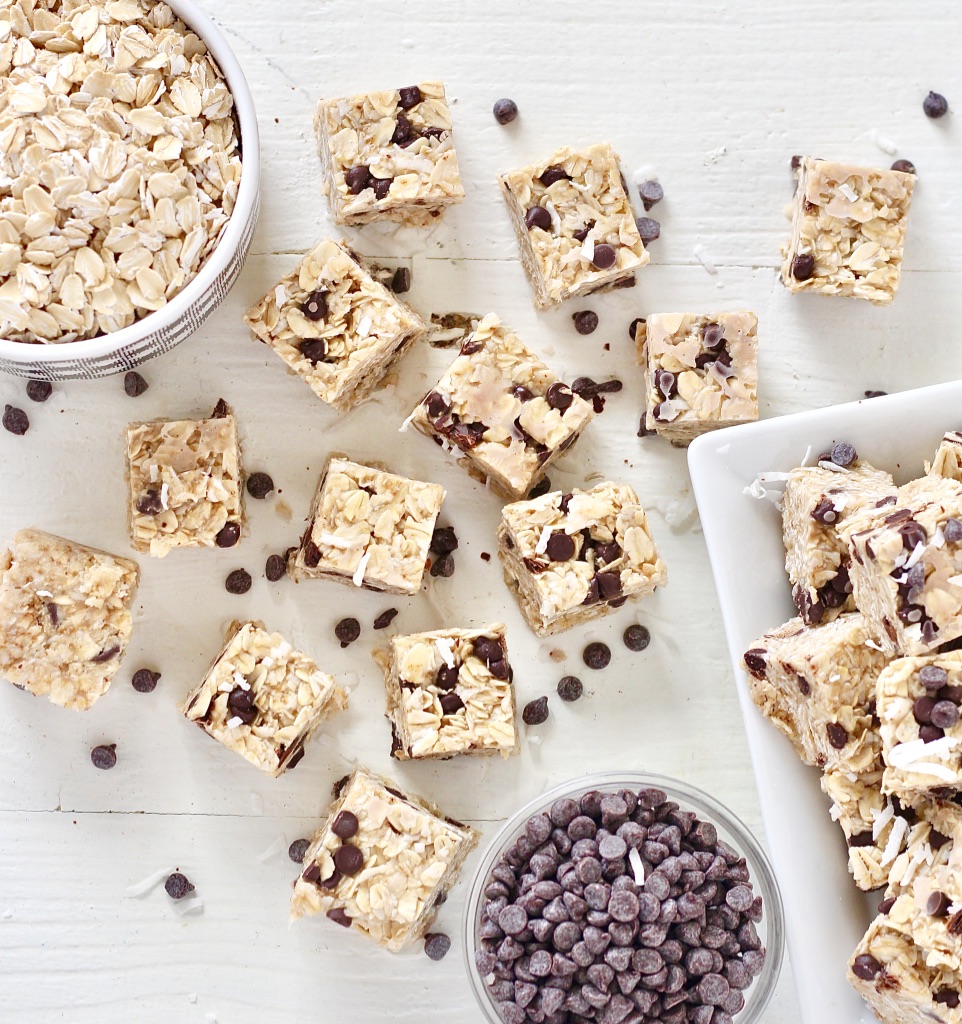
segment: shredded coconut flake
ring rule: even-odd
[[[888,137],[874,129],[870,132],[870,136],[879,149],[892,156],[898,152],[898,147],[896,143]]]
[[[14,918],[14,913],[12,909],[6,908],[0,916],[4,920],[10,920]]]
[[[160,882],[165,881],[172,871],[168,868],[163,868],[156,871],[143,880],[128,887],[126,891],[128,896],[138,898],[144,896],[156,887]]]
[[[416,407],[408,417],[406,417],[399,428],[398,432],[405,433],[412,422],[416,415],[419,407]]]
[[[850,202],[855,202],[859,198],[857,194],[847,182],[843,182],[837,186],[836,191],[842,195],[846,199]]]
[[[906,819],[900,816],[894,819],[891,833],[890,833],[881,861],[881,866],[884,866],[894,861],[901,849],[903,841],[908,830],[908,823]]]
[[[923,556],[926,546],[925,544],[920,542],[916,546],[904,564],[904,569],[909,570],[917,564]]]
[[[535,553],[540,554],[546,551],[548,541],[552,533],[552,529],[550,525],[545,525],[542,530],[539,540],[535,548]]]
[[[635,847],[630,847],[628,855],[628,860],[632,871],[635,884],[639,886],[643,886],[645,882],[645,874],[644,867],[640,853]]]
[[[580,253],[582,258],[589,262],[593,261],[594,253],[594,239],[589,231],[581,248]]]
[[[288,847],[285,837],[281,836],[277,838],[257,856],[258,862],[265,863],[273,858]]]
[[[169,508],[168,498],[169,492],[169,486],[167,483],[163,483],[161,488],[160,499],[162,508],[166,510]]]
[[[243,719],[238,716],[234,716],[227,720],[226,725],[228,729],[234,729],[238,727],[243,724]]]
[[[873,811],[874,822],[872,831],[873,839],[877,840],[885,826],[894,818],[895,814],[894,807],[891,802],[887,802],[884,808],[881,812]]]
[[[367,538],[360,538],[353,540],[346,540],[329,533],[321,533],[318,539],[318,543],[330,547],[342,550],[349,550],[361,546],[366,543]]]
[[[437,649],[443,660],[448,668],[453,668],[455,664],[453,653],[453,648],[454,642],[449,638],[435,638],[435,644]]]
[[[357,328],[357,336],[362,339],[367,337],[370,333],[371,329],[373,325],[373,321],[370,315],[365,315],[361,320]]]
[[[883,649],[881,645],[873,639],[870,638],[865,640],[864,644],[868,647],[879,652],[883,652]]]
[[[364,552],[352,577],[352,581],[355,586],[360,587],[363,585],[365,571],[371,556],[370,548]]]
[[[710,275],[715,275],[719,272],[715,264],[707,254],[704,246],[699,243],[694,246],[693,251],[696,258]]]
[[[851,472],[847,468],[840,466],[829,460],[820,460],[817,464],[819,468],[838,473],[847,473]]]

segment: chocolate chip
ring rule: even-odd
[[[886,396],[888,393],[884,391],[878,390],[866,390],[864,393],[864,397],[867,399]],[[893,502],[894,504],[894,497]]]
[[[664,198],[664,192],[662,186],[657,181],[649,180],[642,183],[638,186],[639,195],[646,211],[650,209]]]
[[[32,401],[40,403],[47,401],[52,393],[52,385],[49,381],[43,380],[32,379],[27,381],[26,390],[27,397]]]
[[[493,113],[496,120],[500,125],[505,125],[515,120],[518,114],[518,108],[516,104],[513,100],[507,98],[503,98],[496,101],[493,108]]]
[[[951,899],[944,891],[936,890],[930,894],[926,903],[926,910],[929,915],[940,918],[948,916]]]
[[[640,217],[636,219],[637,229],[644,245],[647,246],[652,242],[660,237],[660,224],[657,220],[647,217]]]
[[[568,561],[575,555],[575,542],[570,536],[562,531],[556,531],[550,535],[547,541],[546,548],[546,553],[552,561]]]
[[[215,545],[221,548],[229,548],[237,544],[240,538],[241,530],[239,523],[233,521],[229,521],[221,528],[215,536]]]
[[[795,256],[792,261],[791,269],[792,277],[798,281],[804,281],[809,280],[813,276],[815,268],[815,259],[813,254],[809,253],[803,253]]]
[[[916,167],[910,160],[904,159],[898,159],[891,164],[891,169],[897,171],[914,175],[917,174]]]
[[[253,695],[249,687],[246,689],[237,684],[230,692],[227,699],[227,708],[231,716],[239,718],[244,725],[251,725],[257,719],[258,710],[254,702]]]
[[[653,375],[653,382],[657,390],[662,394],[665,399],[671,399],[677,392],[677,379],[675,374],[663,369],[657,369]]]
[[[439,932],[431,932],[424,935],[424,953],[433,961],[439,961],[443,959],[449,951],[451,946],[451,939],[447,934]]]
[[[440,691],[449,691],[454,689],[458,683],[459,673],[459,669],[457,665],[452,666],[442,665],[438,670],[436,675],[435,684]]]
[[[943,730],[933,725],[925,725],[920,727],[919,732],[919,738],[925,743],[930,743],[942,738],[944,734]]]
[[[846,468],[856,461],[858,457],[856,450],[850,443],[844,442],[838,442],[832,447],[830,455],[831,462],[841,467]]]
[[[286,561],[283,556],[276,554],[272,554],[267,558],[265,566],[265,575],[268,581],[272,582],[276,582],[282,579],[286,572]]]
[[[913,702],[913,715],[916,722],[920,725],[927,725],[932,723],[932,712],[937,702],[932,696],[921,696]]]
[[[290,845],[288,851],[288,855],[291,861],[299,864],[303,863],[305,857],[310,844],[310,840],[305,838],[300,838],[293,841]]]
[[[378,615],[374,621],[373,625],[373,629],[378,630],[387,628],[392,623],[394,619],[399,613],[398,608],[390,608]]]
[[[547,696],[543,696],[529,702],[523,709],[522,718],[525,724],[530,725],[539,725],[544,723],[549,718],[548,701]]]
[[[566,702],[572,702],[576,701],[582,697],[584,688],[581,680],[573,676],[565,676],[558,682],[557,691],[560,699]]]
[[[560,180],[569,180],[569,176],[562,166],[558,165],[551,165],[545,169],[539,177],[541,183],[546,189]]]
[[[581,335],[590,335],[597,329],[599,322],[599,317],[594,311],[588,310],[583,310],[572,314],[572,318],[576,331]]]
[[[135,691],[142,693],[148,693],[153,691],[156,687],[157,683],[161,677],[161,673],[145,668],[137,670],[133,675],[131,682]]]
[[[390,290],[395,294],[403,294],[408,292],[411,288],[412,278],[411,270],[406,267],[400,267],[395,270],[390,283]]]
[[[562,382],[555,382],[549,386],[545,395],[545,399],[550,408],[563,412],[569,408],[572,404],[574,399],[574,395],[570,388]]]
[[[251,497],[259,500],[267,497],[274,489],[274,483],[271,477],[267,473],[261,472],[255,472],[248,477],[246,484],[246,488],[248,493]]]
[[[128,396],[133,398],[138,397],[148,391],[149,385],[142,375],[135,371],[130,370],[125,374],[123,384],[125,392]]]
[[[188,880],[186,876],[179,872],[174,872],[168,876],[165,882],[165,890],[168,896],[173,900],[180,900],[194,890],[194,885]]]
[[[594,246],[591,261],[594,267],[602,270],[611,268],[615,264],[617,257],[615,249],[610,245],[602,243]]]
[[[223,398],[219,398],[211,414],[210,418],[215,419],[220,418],[224,418],[230,415],[230,408],[227,402]]]
[[[583,660],[586,666],[595,670],[600,670],[605,668],[609,664],[611,657],[611,652],[609,646],[601,642],[596,641],[588,644],[584,649],[582,655]]]
[[[933,998],[934,1002],[943,1005],[951,1009],[955,1009],[959,1007],[960,1003],[960,993],[950,988],[942,988],[934,994]]]
[[[309,321],[314,322],[318,322],[328,314],[327,293],[326,289],[318,289],[313,291],[301,305],[300,310]]]
[[[546,208],[537,205],[530,208],[527,212],[525,218],[525,225],[530,230],[537,228],[547,231],[551,229],[551,219],[550,214]]]
[[[838,514],[833,503],[827,498],[823,498],[814,508],[811,515],[814,520],[824,525],[830,525],[836,522]]]
[[[364,855],[358,847],[348,843],[343,843],[334,853],[333,857],[335,868],[345,876],[352,876],[360,870],[364,863]]]
[[[422,94],[420,88],[416,85],[413,86],[403,87],[398,90],[399,94],[399,106],[406,110],[410,109],[418,104],[422,101]]]
[[[430,570],[430,576],[437,578],[449,578],[454,574],[455,568],[455,561],[452,555],[449,554],[438,557],[432,562]]]
[[[341,644],[342,648],[347,646],[355,641],[359,638],[361,630],[360,624],[358,619],[353,617],[345,617],[337,622],[334,632],[336,637]]]
[[[936,703],[932,709],[930,718],[931,724],[944,730],[949,729],[958,723],[960,715],[959,707],[951,701],[947,700],[941,700]]]
[[[947,684],[948,680],[948,675],[945,669],[939,666],[933,665],[926,665],[921,668],[918,673],[919,679],[923,686],[928,691],[933,692],[937,691]]]
[[[351,926],[352,920],[343,908],[339,907],[335,907],[327,911],[325,916],[334,923],[347,928]]]
[[[625,629],[623,636],[623,642],[628,649],[634,652],[640,652],[645,650],[650,644],[650,633],[647,628],[639,624],[632,624]]]
[[[455,714],[465,707],[463,700],[454,692],[442,694],[439,701],[443,715],[450,716]]]
[[[116,744],[109,744],[105,745],[99,745],[93,748],[90,755],[94,767],[103,770],[108,770],[113,768],[117,764]]]
[[[346,810],[342,810],[337,815],[332,823],[331,830],[337,837],[343,840],[351,838],[356,835],[359,829],[359,823],[358,819],[354,813]]]
[[[631,321],[629,328],[629,336],[630,340],[635,341],[636,339],[636,333],[639,326],[647,323],[645,318],[638,317]]]
[[[943,538],[949,543],[957,543],[962,541],[962,520],[952,518],[942,524]]]
[[[410,121],[404,114],[398,114],[396,120],[396,125],[391,140],[392,143],[403,145],[413,138],[413,129]]]
[[[318,338],[316,339],[310,339],[302,342],[299,349],[301,355],[315,365],[325,360],[327,355],[327,347],[326,342],[322,339]]]
[[[228,574],[225,581],[225,587],[228,592],[235,595],[239,595],[247,593],[251,588],[253,580],[250,574],[244,569],[237,569]]]
[[[431,391],[425,398],[423,402],[431,419],[435,420],[447,414],[451,408],[450,403],[447,399],[436,391]]]
[[[394,179],[391,177],[387,178],[372,178],[371,181],[375,194],[376,200],[382,200],[387,197]]]
[[[943,117],[948,111],[948,102],[944,96],[933,91],[930,91],[923,101],[923,110],[926,116],[932,119],[937,119]]]
[[[29,428],[29,420],[25,412],[21,409],[7,404],[5,407],[2,419],[2,425],[8,431],[16,435],[21,436],[25,434]]]
[[[164,510],[164,505],[159,491],[154,489],[148,489],[139,496],[136,502],[136,510],[143,515],[150,516],[155,516]]]
[[[829,742],[834,749],[843,749],[849,740],[849,735],[845,727],[838,723],[831,722],[826,725],[826,731]]]
[[[444,527],[437,527],[434,531],[429,546],[429,550],[433,553],[443,555],[449,554],[457,549],[459,545],[457,536],[453,527],[448,526]]]

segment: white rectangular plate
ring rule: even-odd
[[[870,922],[880,895],[861,896],[849,876],[842,830],[828,816],[829,802],[820,791],[817,771],[801,764],[787,739],[767,723],[751,701],[741,663],[742,654],[758,636],[795,615],[784,564],[780,514],[772,502],[749,497],[743,492],[761,472],[791,470],[799,465],[811,445],[813,458],[840,439],[854,443],[859,455],[903,482],[923,474],[923,462],[931,459],[944,431],[962,428],[962,381],[768,420],[703,435],[689,447],[689,469],[715,579],[758,789],[768,844],[785,904],[788,947],[804,1023],[873,1021],[874,1017],[845,980],[846,961]]]

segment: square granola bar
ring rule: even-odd
[[[686,444],[705,431],[757,419],[757,317],[748,310],[705,315],[685,313],[651,315],[636,327],[636,351],[643,373],[646,404],[646,428],[674,442]]]
[[[547,636],[608,614],[631,598],[646,598],[667,581],[667,570],[657,553],[644,510],[632,487],[605,481],[590,490],[558,491],[504,506],[498,534],[498,553],[503,565],[505,582],[516,598],[528,624],[538,635]]]
[[[389,651],[375,655],[385,671],[388,716],[392,722],[393,756],[399,759],[446,758],[456,754],[500,754],[505,757],[519,752],[512,670],[508,662],[504,625],[495,624],[483,629],[448,629],[391,638]]]
[[[857,773],[869,770],[877,760],[880,747],[873,716],[876,680],[889,659],[873,645],[872,631],[861,614],[853,611],[817,627],[806,627],[798,617],[757,639],[743,657],[752,700],[772,723],[791,740],[803,762],[820,768]]]
[[[336,456],[331,456],[318,484],[306,530],[299,546],[289,557],[288,571],[293,580],[326,579],[367,589],[411,596],[418,592],[428,558],[430,542],[445,493],[440,485],[413,480]]]
[[[324,912],[335,923],[360,930],[388,950],[397,951],[425,933],[479,835],[470,827],[442,815],[438,809],[416,797],[405,794],[368,770],[359,767],[345,780],[324,824],[314,837],[304,859],[302,873],[295,884],[291,905],[291,919]]]
[[[829,621],[841,612],[855,610],[849,571],[849,545],[838,530],[852,517],[876,509],[883,509],[895,502],[897,489],[890,474],[876,469],[857,456],[848,467],[841,467],[825,459],[815,466],[799,467],[789,473],[781,504],[783,537],[786,553],[785,565],[793,590],[793,599],[800,615],[807,626]]]
[[[649,255],[641,240],[620,169],[617,155],[608,142],[576,150],[564,146],[546,160],[499,176],[499,182],[518,241],[522,264],[535,294],[535,306],[546,309],[574,296],[585,295],[608,286],[634,280],[634,270],[649,263]]]
[[[37,530],[27,529],[16,533],[12,550],[0,552],[0,676],[20,688],[74,710],[87,710],[106,692],[123,659],[132,630],[131,610],[140,576],[135,562]]]
[[[899,284],[905,231],[916,176],[900,171],[869,168],[802,157],[795,168],[797,186],[793,202],[792,237],[785,247],[781,278],[790,292],[811,291],[821,294],[851,296],[886,305],[893,300]]]
[[[209,418],[197,420],[157,421],[130,424],[125,432],[129,497],[129,527],[133,549],[162,558],[173,548],[189,546],[228,547],[236,543],[245,528],[241,481],[240,453],[235,421],[227,404],[221,399]]]
[[[269,346],[324,401],[342,412],[362,402],[377,388],[392,365],[425,331],[424,321],[364,268],[343,245],[330,240],[319,243],[304,260],[244,316],[255,337]]]
[[[260,622],[232,623],[225,645],[196,689],[188,695],[180,710],[211,737],[275,778],[298,763],[304,755],[304,744],[323,721],[348,705],[348,694],[307,655],[295,649],[281,634],[268,632]]]
[[[459,463],[476,472],[498,495],[510,499],[523,498],[544,475],[548,466],[572,445],[593,416],[592,405],[565,385],[495,314],[486,315],[463,345],[459,356],[409,417],[415,428],[457,455]]]
[[[450,113],[441,81],[428,81],[404,88],[319,101],[314,124],[332,218],[337,224],[356,225],[387,219],[421,227],[432,222],[448,206],[465,199],[453,141]]]

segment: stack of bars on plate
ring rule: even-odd
[[[831,814],[844,831],[853,881],[865,892],[885,888],[877,916],[849,960],[848,978],[884,1022],[962,1022],[962,562],[962,434],[947,433],[925,475],[898,488],[890,475],[871,466],[846,442],[787,475],[781,506],[787,568],[799,616],[759,638],[744,655],[752,698],[765,715],[789,737],[803,761],[823,770],[822,789],[832,800]]]

